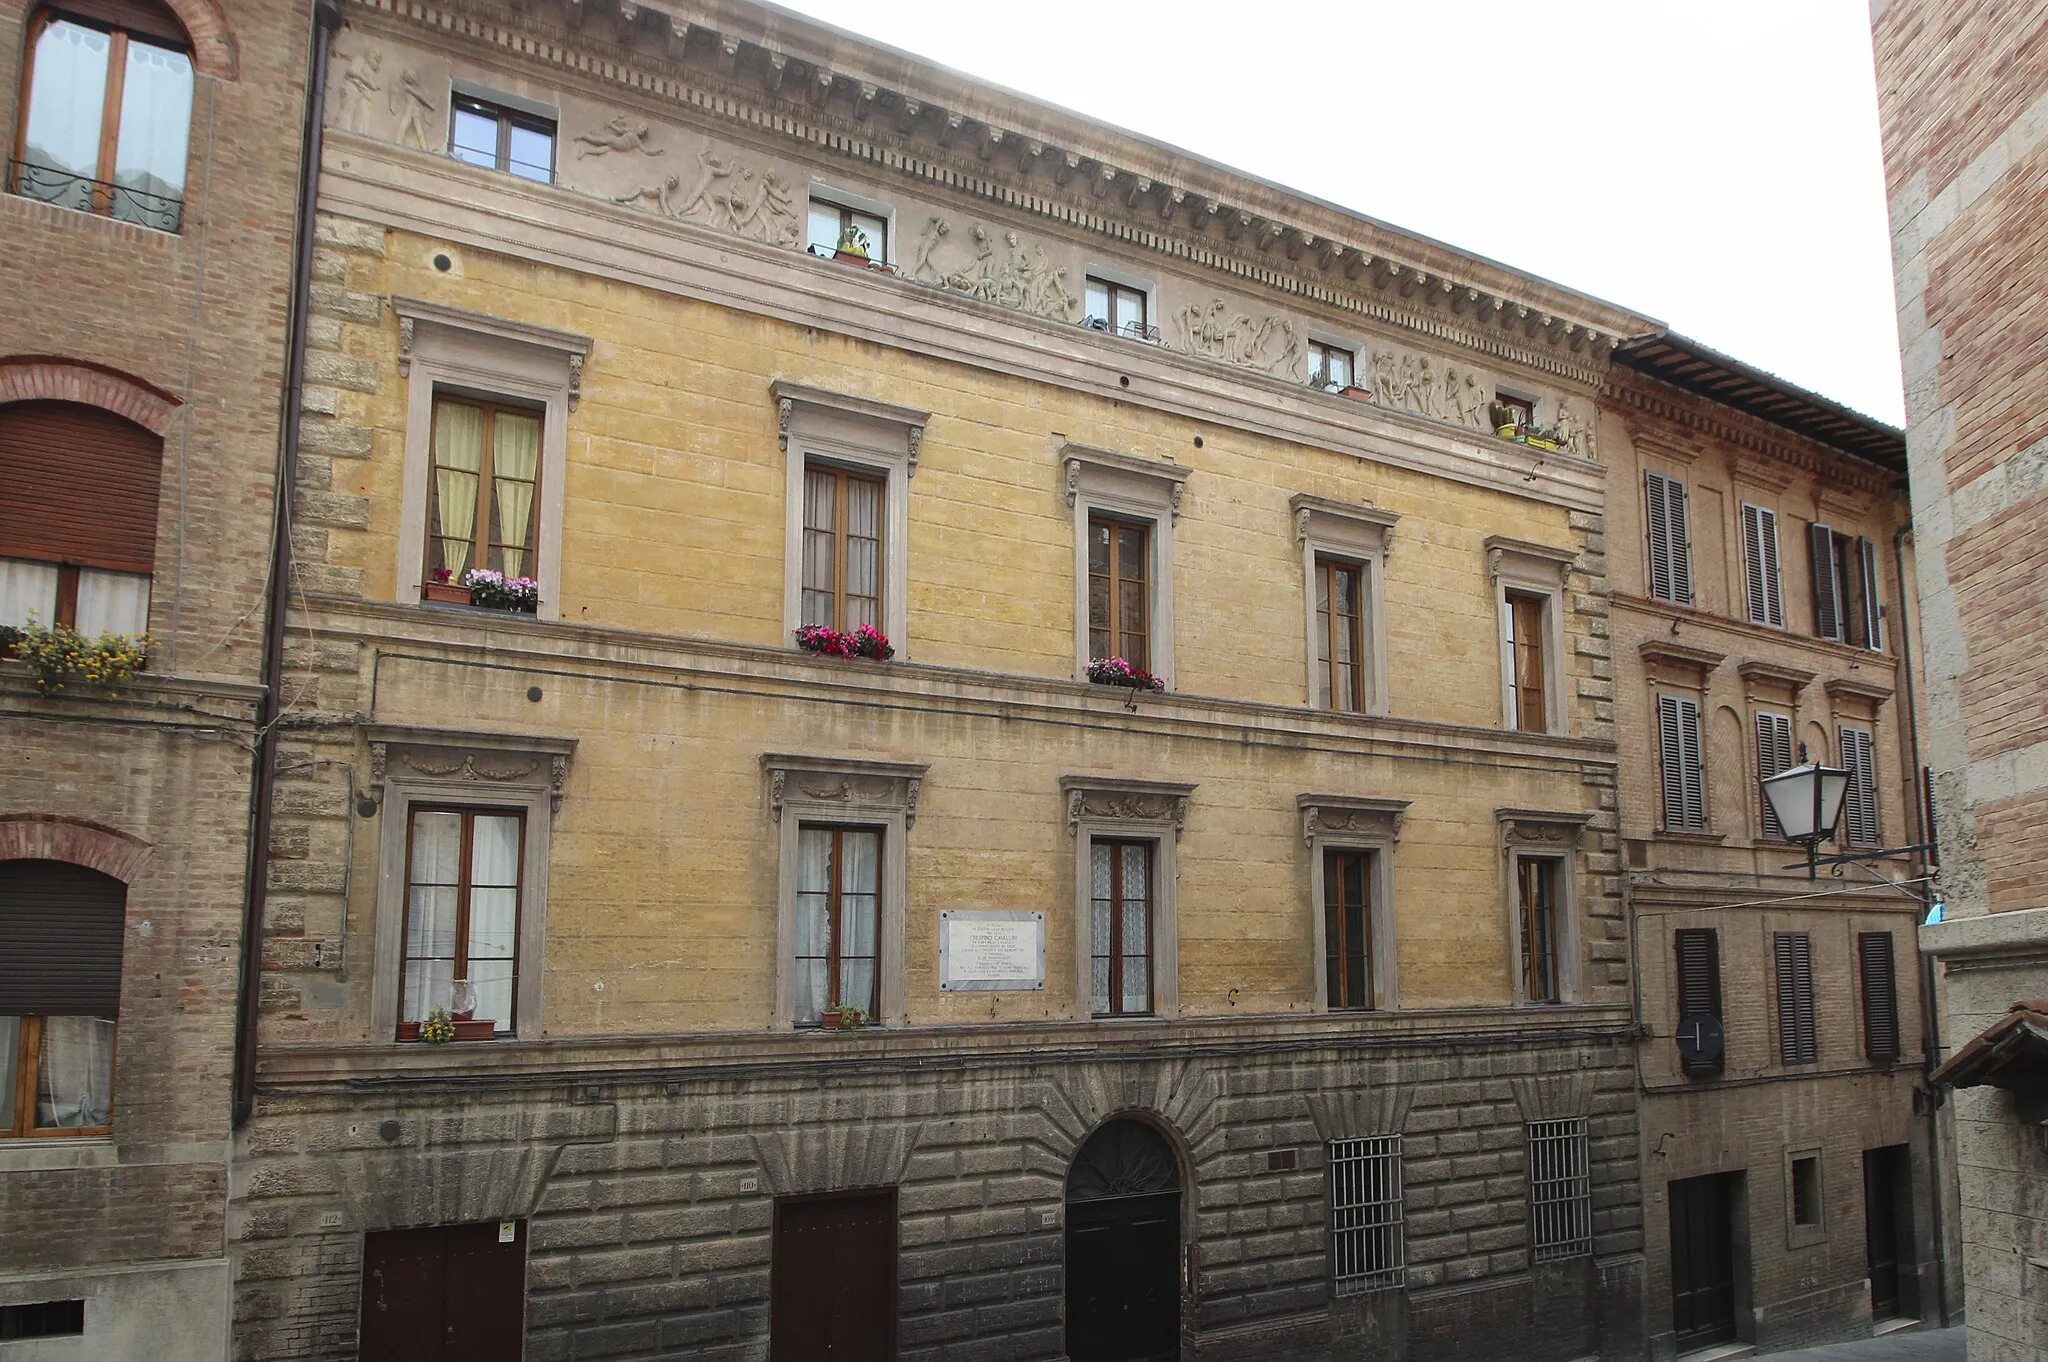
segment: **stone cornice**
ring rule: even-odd
[[[514,11],[502,0],[356,0],[350,9],[379,11],[412,25],[412,32],[447,48],[451,33],[510,57],[555,66],[580,84],[596,81],[650,100],[807,146],[811,154],[852,160],[1374,321],[1596,388],[1618,341],[1659,327],[1648,318],[1198,158],[965,79],[890,49],[739,0],[717,0],[686,20],[679,9],[643,3],[604,6],[632,21],[571,22],[598,0],[557,5],[540,0]]]

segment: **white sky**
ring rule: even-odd
[[[950,0],[780,0],[791,8],[978,77],[1171,144],[1636,310],[1723,352],[1894,424],[1903,417],[1867,0],[1523,0],[1332,0],[1267,9],[1199,0],[1051,0],[987,7]]]

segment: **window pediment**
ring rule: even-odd
[[[1060,785],[1067,803],[1067,830],[1075,836],[1082,819],[1123,822],[1157,828],[1170,826],[1177,841],[1183,830],[1195,784],[1086,775],[1062,775]]]
[[[777,406],[778,446],[787,453],[792,435],[801,443],[815,442],[828,447],[842,447],[905,462],[907,475],[914,477],[930,412],[776,379],[769,387]]]
[[[1315,794],[1297,795],[1304,843],[1312,845],[1319,836],[1359,836],[1388,841],[1397,840],[1409,801],[1401,799]]]
[[[567,408],[574,412],[579,405],[584,365],[594,343],[589,337],[417,299],[393,297],[390,303],[400,322],[398,365],[401,376],[409,376],[413,359],[420,354],[460,363],[479,341],[509,343],[542,353],[551,365],[557,362],[567,369]]]
[[[849,817],[903,815],[906,827],[914,824],[928,764],[855,757],[832,757],[771,753],[760,758],[769,783],[769,808],[779,822],[787,804],[843,808]]]
[[[1795,703],[1802,690],[1815,679],[1816,672],[1757,661],[1748,661],[1738,664],[1737,672],[1744,685],[1747,699],[1753,702],[1760,700],[1776,700],[1782,697],[1766,693],[1773,688],[1784,692],[1784,698]]]
[[[1639,652],[1653,684],[1669,684],[1704,690],[1709,674],[1725,660],[1725,654],[1673,642],[1666,639],[1653,639],[1640,645]]]
[[[1063,444],[1059,452],[1065,463],[1065,500],[1072,508],[1085,489],[1091,496],[1113,497],[1165,509],[1173,520],[1179,517],[1186,481],[1193,470],[1170,461],[1149,459],[1069,442]]]
[[[1503,807],[1495,810],[1504,847],[1533,852],[1567,853],[1576,849],[1584,831],[1595,815],[1589,812],[1537,810]]]
[[[1524,582],[1547,589],[1560,588],[1567,583],[1571,566],[1578,558],[1575,551],[1494,534],[1484,539],[1489,579],[1493,581]]]
[[[493,789],[528,791],[545,788],[553,811],[560,811],[568,762],[578,740],[553,736],[454,731],[419,727],[377,726],[365,731],[371,754],[371,783],[381,805],[393,776],[473,785],[481,798]]]
[[[1305,545],[1312,539],[1324,544],[1365,554],[1384,554],[1390,548],[1394,525],[1400,518],[1398,514],[1363,503],[1350,503],[1308,494],[1295,494],[1289,502],[1295,521],[1296,543]]]

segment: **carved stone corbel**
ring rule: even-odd
[[[414,317],[401,315],[399,319],[399,336],[398,369],[401,376],[409,376],[416,336],[416,321]]]
[[[794,404],[791,398],[783,397],[777,401],[778,421],[778,444],[783,453],[787,451]]]
[[[1082,464],[1079,458],[1070,458],[1066,460],[1065,477],[1065,502],[1070,509],[1077,503]]]
[[[671,17],[667,44],[668,56],[673,60],[682,60],[691,26],[687,21]]]
[[[581,389],[586,356],[579,353],[570,353],[567,358],[569,377],[567,396],[568,409],[572,412],[576,411],[580,403]]]

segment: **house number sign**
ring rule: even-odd
[[[1045,964],[1044,913],[1029,911],[979,910],[943,910],[940,915],[940,971],[942,991],[971,990],[1039,990],[1044,988]]]

